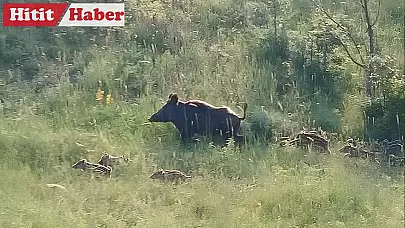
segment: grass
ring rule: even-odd
[[[6,171],[0,178],[0,198],[2,205],[0,220],[1,227],[215,227],[403,227],[404,186],[402,168],[387,170],[365,160],[344,159],[336,152],[330,156],[289,148],[267,147],[251,145],[244,152],[235,152],[230,148],[213,148],[203,144],[187,148],[180,147],[175,129],[169,124],[141,125],[152,110],[148,100],[144,99],[135,107],[124,104],[113,107],[94,105],[94,108],[86,108],[88,116],[92,117],[96,125],[86,127],[83,112],[77,113],[60,110],[59,122],[64,123],[57,127],[47,117],[24,113],[14,119],[3,117],[0,126],[0,145],[2,149],[1,168]],[[115,169],[111,179],[92,179],[86,174],[71,168],[72,164],[81,157],[96,162],[104,150],[116,155],[127,154],[134,161],[130,166]],[[179,169],[193,176],[192,180],[185,184],[176,186],[149,179],[149,175],[159,168]],[[48,188],[47,183],[62,184],[68,191]],[[115,118],[106,118],[107,113]]]
[[[271,135],[289,134],[304,127],[311,129],[321,125],[339,133],[340,140],[364,136],[362,96],[357,89],[362,87],[362,74],[339,48],[327,51],[328,44],[315,46],[313,33],[323,31],[318,22],[323,18],[308,1],[283,1],[277,13],[278,22],[274,25],[272,4],[253,1],[173,1],[180,5],[170,6],[171,2],[142,0],[128,3],[128,25],[116,35],[104,35],[104,30],[85,30],[77,28],[44,30],[37,28],[30,29],[4,28],[0,41],[1,69],[0,78],[0,122],[0,168],[5,172],[0,177],[0,227],[114,227],[219,227],[356,227],[404,227],[404,190],[403,167],[381,167],[367,160],[343,158],[337,151],[341,143],[333,142],[332,154],[327,156],[294,148],[280,148],[274,143],[264,143],[262,138],[269,139]],[[168,93],[177,92],[181,99],[203,99],[215,105],[225,104],[241,114],[237,106],[246,101],[249,105],[246,135],[259,134],[242,152],[234,151],[231,146],[220,149],[206,143],[181,146],[177,130],[170,124],[145,124],[148,117],[160,108]],[[399,73],[403,68],[402,39],[391,36],[402,29],[400,8],[394,0],[383,1],[377,36],[378,45],[382,47],[380,55],[390,55]],[[127,154],[133,161],[128,167],[114,168],[111,179],[90,178],[86,173],[71,168],[72,164],[83,158],[95,163],[105,151],[115,156]],[[150,175],[159,168],[180,170],[193,176],[192,181],[176,186],[149,179]],[[348,11],[350,28],[358,28],[360,10],[349,1],[331,6],[337,18]],[[46,49],[46,59],[39,50],[36,57],[41,65],[29,64],[37,74],[32,75],[16,67],[26,58],[21,53],[32,53],[38,48]],[[103,90],[114,98],[112,105],[98,104],[95,100],[99,80],[103,82]],[[323,93],[312,77],[316,74],[334,78],[321,87],[333,93]],[[329,64],[333,74],[319,68],[325,53],[337,63]],[[277,91],[283,83],[297,84],[281,96]],[[74,67],[77,72],[77,84],[69,83]],[[49,188],[46,184],[61,184],[67,191]],[[340,102],[332,98],[334,93],[342,93]],[[278,37],[273,34],[273,26],[278,24]],[[124,102],[120,95],[127,96],[129,102]],[[358,37],[366,36],[358,29]],[[44,40],[54,41],[50,46]]]

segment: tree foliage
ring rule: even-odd
[[[248,99],[256,106],[266,106],[286,115],[292,114],[296,122],[310,128],[322,127],[332,131],[341,131],[343,123],[349,112],[342,103],[351,96],[362,97],[366,92],[364,85],[364,73],[369,74],[373,89],[371,105],[363,102],[365,117],[364,133],[371,138],[397,138],[403,136],[404,116],[401,107],[403,96],[402,84],[404,80],[403,51],[403,37],[399,35],[403,28],[403,6],[395,1],[364,0],[358,1],[305,1],[301,0],[243,1],[182,1],[160,2],[137,1],[128,3],[126,28],[1,28],[0,41],[0,52],[1,80],[7,92],[16,87],[33,89],[40,98],[47,88],[67,82],[77,85],[77,89],[96,89],[98,81],[102,81],[107,90],[115,92],[116,96],[127,101],[147,96],[164,96],[169,90],[180,89],[185,97],[198,97],[231,103]],[[17,99],[12,93],[3,93],[5,100]],[[370,46],[370,32],[367,24],[372,26],[373,47]],[[104,66],[109,70],[97,71]],[[381,129],[372,133],[368,129]],[[329,113],[326,119],[324,113]]]

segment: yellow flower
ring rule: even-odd
[[[96,94],[96,102],[97,100],[100,104],[103,98],[104,92],[104,91],[101,90],[101,88],[98,88],[98,90]]]
[[[106,97],[106,105],[108,105],[112,103],[113,99],[111,94],[108,94]]]

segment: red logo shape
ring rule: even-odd
[[[56,26],[61,19],[69,5],[69,3],[50,3],[46,4],[38,3],[3,3],[3,26]]]
[[[93,9],[93,12],[89,11],[87,11],[83,12],[83,8],[69,8],[70,15],[69,20],[70,21],[80,21],[84,20],[85,21],[91,21],[95,20],[100,21],[105,19],[108,21],[113,21],[111,20],[120,21],[124,16],[124,12],[120,11],[116,12],[112,11],[108,11],[104,12],[102,11],[98,8]]]

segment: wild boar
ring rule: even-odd
[[[82,171],[92,171],[95,173],[97,173],[106,176],[111,177],[112,168],[109,166],[104,166],[102,165],[89,162],[85,159],[81,159],[81,160],[75,163],[72,167],[72,168],[84,170]]]
[[[240,117],[228,107],[217,107],[203,101],[198,100],[180,101],[177,94],[170,94],[167,103],[157,112],[148,119],[151,122],[169,122],[173,123],[180,133],[183,142],[187,141],[196,135],[202,135],[211,137],[214,136],[220,136],[220,138],[225,139],[233,138],[239,144],[243,142],[243,136],[239,134],[240,126],[242,120],[245,120],[247,106],[246,102],[243,107],[243,117]]]
[[[159,179],[165,181],[169,181],[178,183],[179,181],[183,182],[188,179],[191,179],[191,176],[186,175],[180,171],[176,170],[166,170],[160,169],[154,173],[149,177],[152,179]]]
[[[132,162],[129,158],[124,155],[118,156],[113,156],[107,153],[104,153],[101,157],[97,163],[104,166],[108,166],[113,167],[117,165],[126,164],[130,164],[128,163]]]

